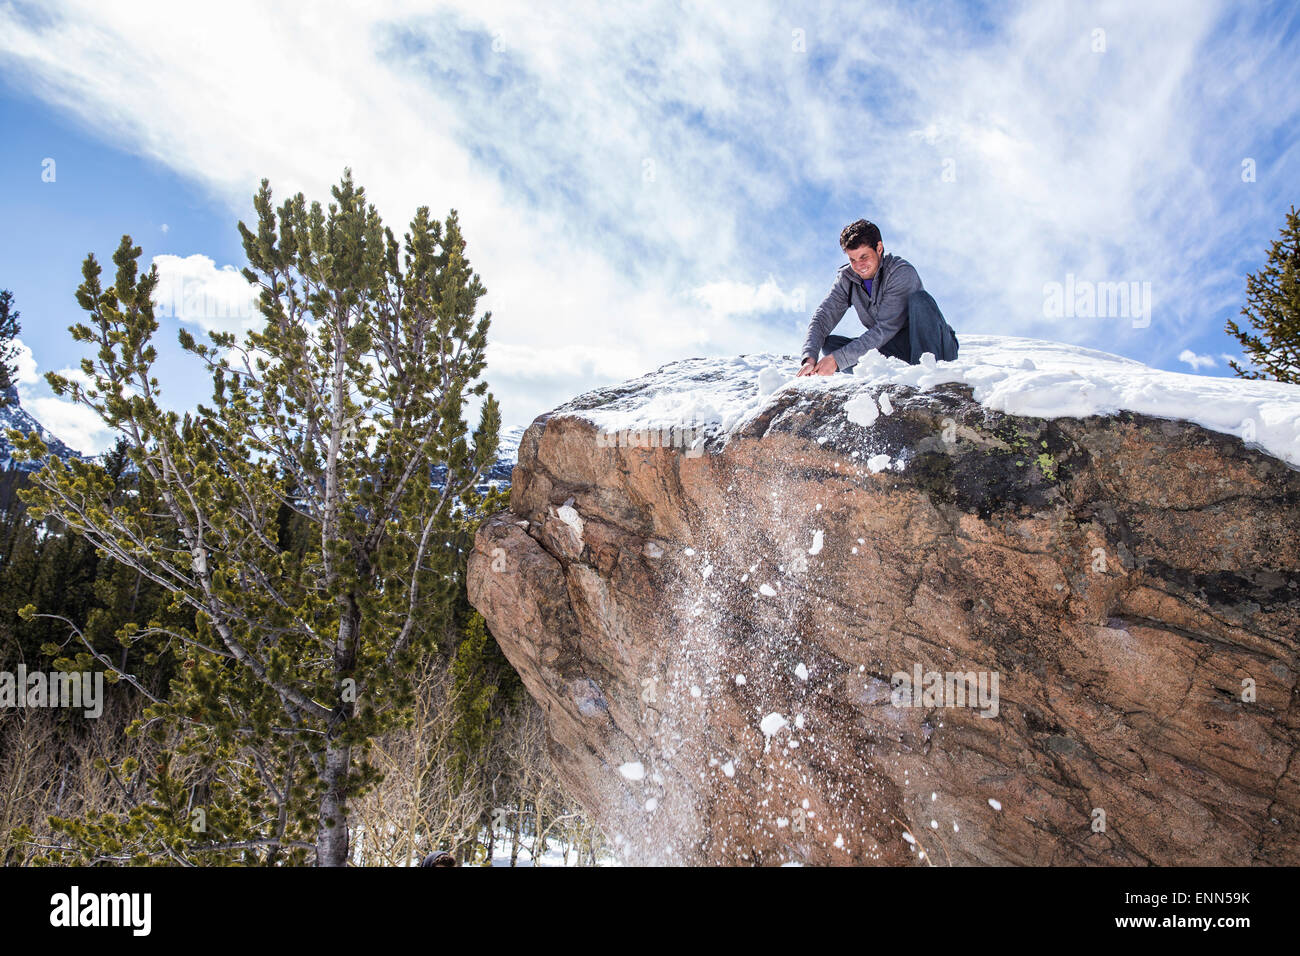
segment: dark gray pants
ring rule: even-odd
[[[919,364],[921,355],[927,351],[933,353],[937,361],[955,361],[958,354],[958,342],[955,333],[947,323],[932,296],[923,290],[911,294],[908,299],[904,324],[893,338],[878,348],[883,355],[896,357],[910,364]],[[832,334],[827,336],[822,348],[823,357],[850,342],[854,338]],[[854,365],[838,371],[850,372]]]

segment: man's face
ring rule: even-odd
[[[878,242],[875,248],[865,245],[846,250],[855,273],[862,279],[873,279],[879,268],[881,255],[883,255],[883,242]]]

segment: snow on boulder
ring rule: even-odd
[[[783,385],[792,380],[793,376],[789,371],[779,366],[773,365],[762,370],[758,377],[758,387],[761,394],[769,394],[775,391]]]
[[[763,414],[771,401],[785,400],[790,393],[810,394],[827,391],[847,391],[846,402],[864,419],[877,420],[876,396],[882,386],[905,386],[922,391],[946,384],[970,385],[973,400],[993,411],[1040,418],[1083,417],[1127,411],[1159,418],[1192,422],[1212,431],[1230,434],[1300,469],[1300,386],[1159,370],[1128,358],[1080,346],[1028,338],[962,333],[958,360],[910,365],[872,349],[848,374],[796,377],[800,359],[765,353],[727,358],[693,358],[672,363],[631,382],[590,392],[556,411],[582,415],[606,431],[652,428],[695,423],[725,434]],[[788,387],[778,390],[780,369],[784,369]],[[872,400],[853,407],[853,399],[872,395]]]

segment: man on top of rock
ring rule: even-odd
[[[838,371],[849,372],[865,353],[874,348],[884,355],[895,356],[910,364],[919,364],[922,353],[931,352],[937,360],[955,361],[959,348],[955,333],[946,322],[931,294],[924,291],[915,267],[900,257],[884,253],[880,232],[876,224],[860,219],[843,228],[839,243],[850,259],[840,268],[830,292],[812,316],[803,347],[803,363],[797,375],[828,375]],[[830,334],[851,304],[867,331],[856,338]]]

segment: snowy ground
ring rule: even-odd
[[[521,847],[516,863],[516,867],[560,867],[567,866],[571,867],[583,865],[576,851],[570,850],[566,859],[557,842],[551,841],[548,851],[535,862],[526,848]],[[510,867],[510,849],[508,841],[504,846],[499,845],[494,848],[492,867]],[[621,865],[618,860],[607,855],[598,855],[596,865],[604,867]]]
[[[521,843],[516,866],[575,866],[581,864],[577,852],[571,848],[567,855],[561,850],[561,841],[552,837],[547,839],[547,850],[534,865],[528,846],[534,842],[531,836],[526,835]],[[365,846],[371,835],[364,824],[356,822],[350,827],[351,857],[353,866],[375,865],[366,859]],[[510,833],[504,829],[495,830],[492,866],[510,866]],[[423,834],[417,832],[414,836],[415,845],[423,847],[406,863],[397,862],[396,866],[415,866],[429,851]],[[606,849],[598,853],[597,865],[606,866],[619,864]],[[397,836],[398,830],[394,824],[387,824],[387,843],[391,844]],[[489,833],[481,827],[478,834],[479,843],[486,843]]]
[[[1255,381],[1158,370],[1131,359],[1083,347],[1043,340],[967,333],[960,335],[960,358],[952,362],[935,362],[928,353],[917,366],[870,351],[849,374],[796,378],[798,358],[767,353],[725,358],[699,358],[682,361],[643,377],[646,387],[618,396],[598,409],[562,409],[587,418],[605,432],[708,424],[729,432],[751,418],[781,389],[860,389],[862,383],[906,385],[925,390],[945,382],[969,383],[975,400],[994,410],[1010,414],[1048,418],[1111,414],[1121,409],[1167,419],[1182,419],[1241,440],[1300,469],[1300,386],[1269,381]]]

